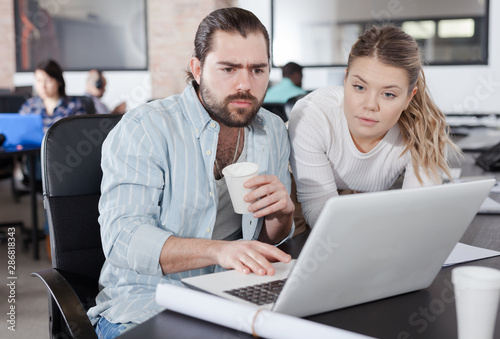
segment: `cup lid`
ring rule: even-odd
[[[258,172],[259,168],[257,164],[252,162],[238,162],[227,166],[222,170],[222,174],[225,176],[238,177],[246,176]]]
[[[500,270],[494,268],[479,266],[463,266],[452,269],[452,283],[457,286],[480,288],[481,289],[500,289]]]

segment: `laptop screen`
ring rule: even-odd
[[[15,113],[0,113],[0,134],[5,135],[5,140],[2,146],[6,148],[15,147],[19,145],[28,146],[40,146],[44,135],[43,130],[42,120],[41,116],[36,114],[22,115]]]

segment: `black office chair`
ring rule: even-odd
[[[28,99],[28,97],[24,95],[9,94],[7,95],[0,95],[0,113],[17,113],[21,107],[24,102]]]
[[[289,117],[292,110],[296,102],[300,99],[306,96],[306,94],[300,94],[302,95],[298,95],[287,100],[287,101],[284,106],[284,110],[287,117]]]
[[[52,268],[31,274],[41,279],[46,284],[49,294],[50,334],[52,338],[97,338],[94,330],[86,314],[87,310],[95,304],[95,298],[98,292],[98,278],[105,259],[102,249],[98,219],[98,205],[102,175],[100,164],[102,143],[108,133],[118,122],[123,115],[100,114],[67,117],[57,122],[46,132],[41,152],[42,158],[43,188],[44,202],[48,217],[51,244]]]
[[[79,99],[82,103],[84,107],[87,114],[95,114],[95,106],[93,101],[90,97],[86,96],[73,96],[71,97]]]
[[[281,103],[263,103],[262,107],[275,114],[279,116],[284,122],[288,122],[288,118],[285,111],[285,104]]]

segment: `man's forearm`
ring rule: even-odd
[[[186,238],[181,238],[173,236],[170,236],[163,246],[160,256],[160,264],[164,275],[165,274],[176,273],[189,270],[202,268],[218,263],[214,254],[221,245],[220,241],[206,239]]]
[[[270,262],[280,261],[285,262],[290,262],[290,256],[274,246],[258,241],[230,241],[188,238],[180,238],[172,236],[165,242],[160,255],[160,264],[162,268],[163,274],[168,274],[206,267],[217,264],[227,269],[235,269],[246,274],[252,272],[261,275],[268,274],[272,275],[275,271]]]

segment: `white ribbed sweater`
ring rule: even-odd
[[[291,144],[291,156],[290,161],[292,170],[297,186],[297,196],[302,205],[304,216],[308,225],[314,225],[327,199],[338,194],[337,189],[343,190],[347,189],[365,192],[387,190],[402,172],[406,168],[403,188],[415,187],[420,186],[411,165],[411,157],[408,152],[401,156],[404,148],[398,125],[391,128],[380,143],[368,153],[362,153],[356,147],[349,132],[343,109],[343,87],[337,86],[318,89],[296,103],[291,113],[288,127]],[[426,185],[435,183],[421,173]]]

